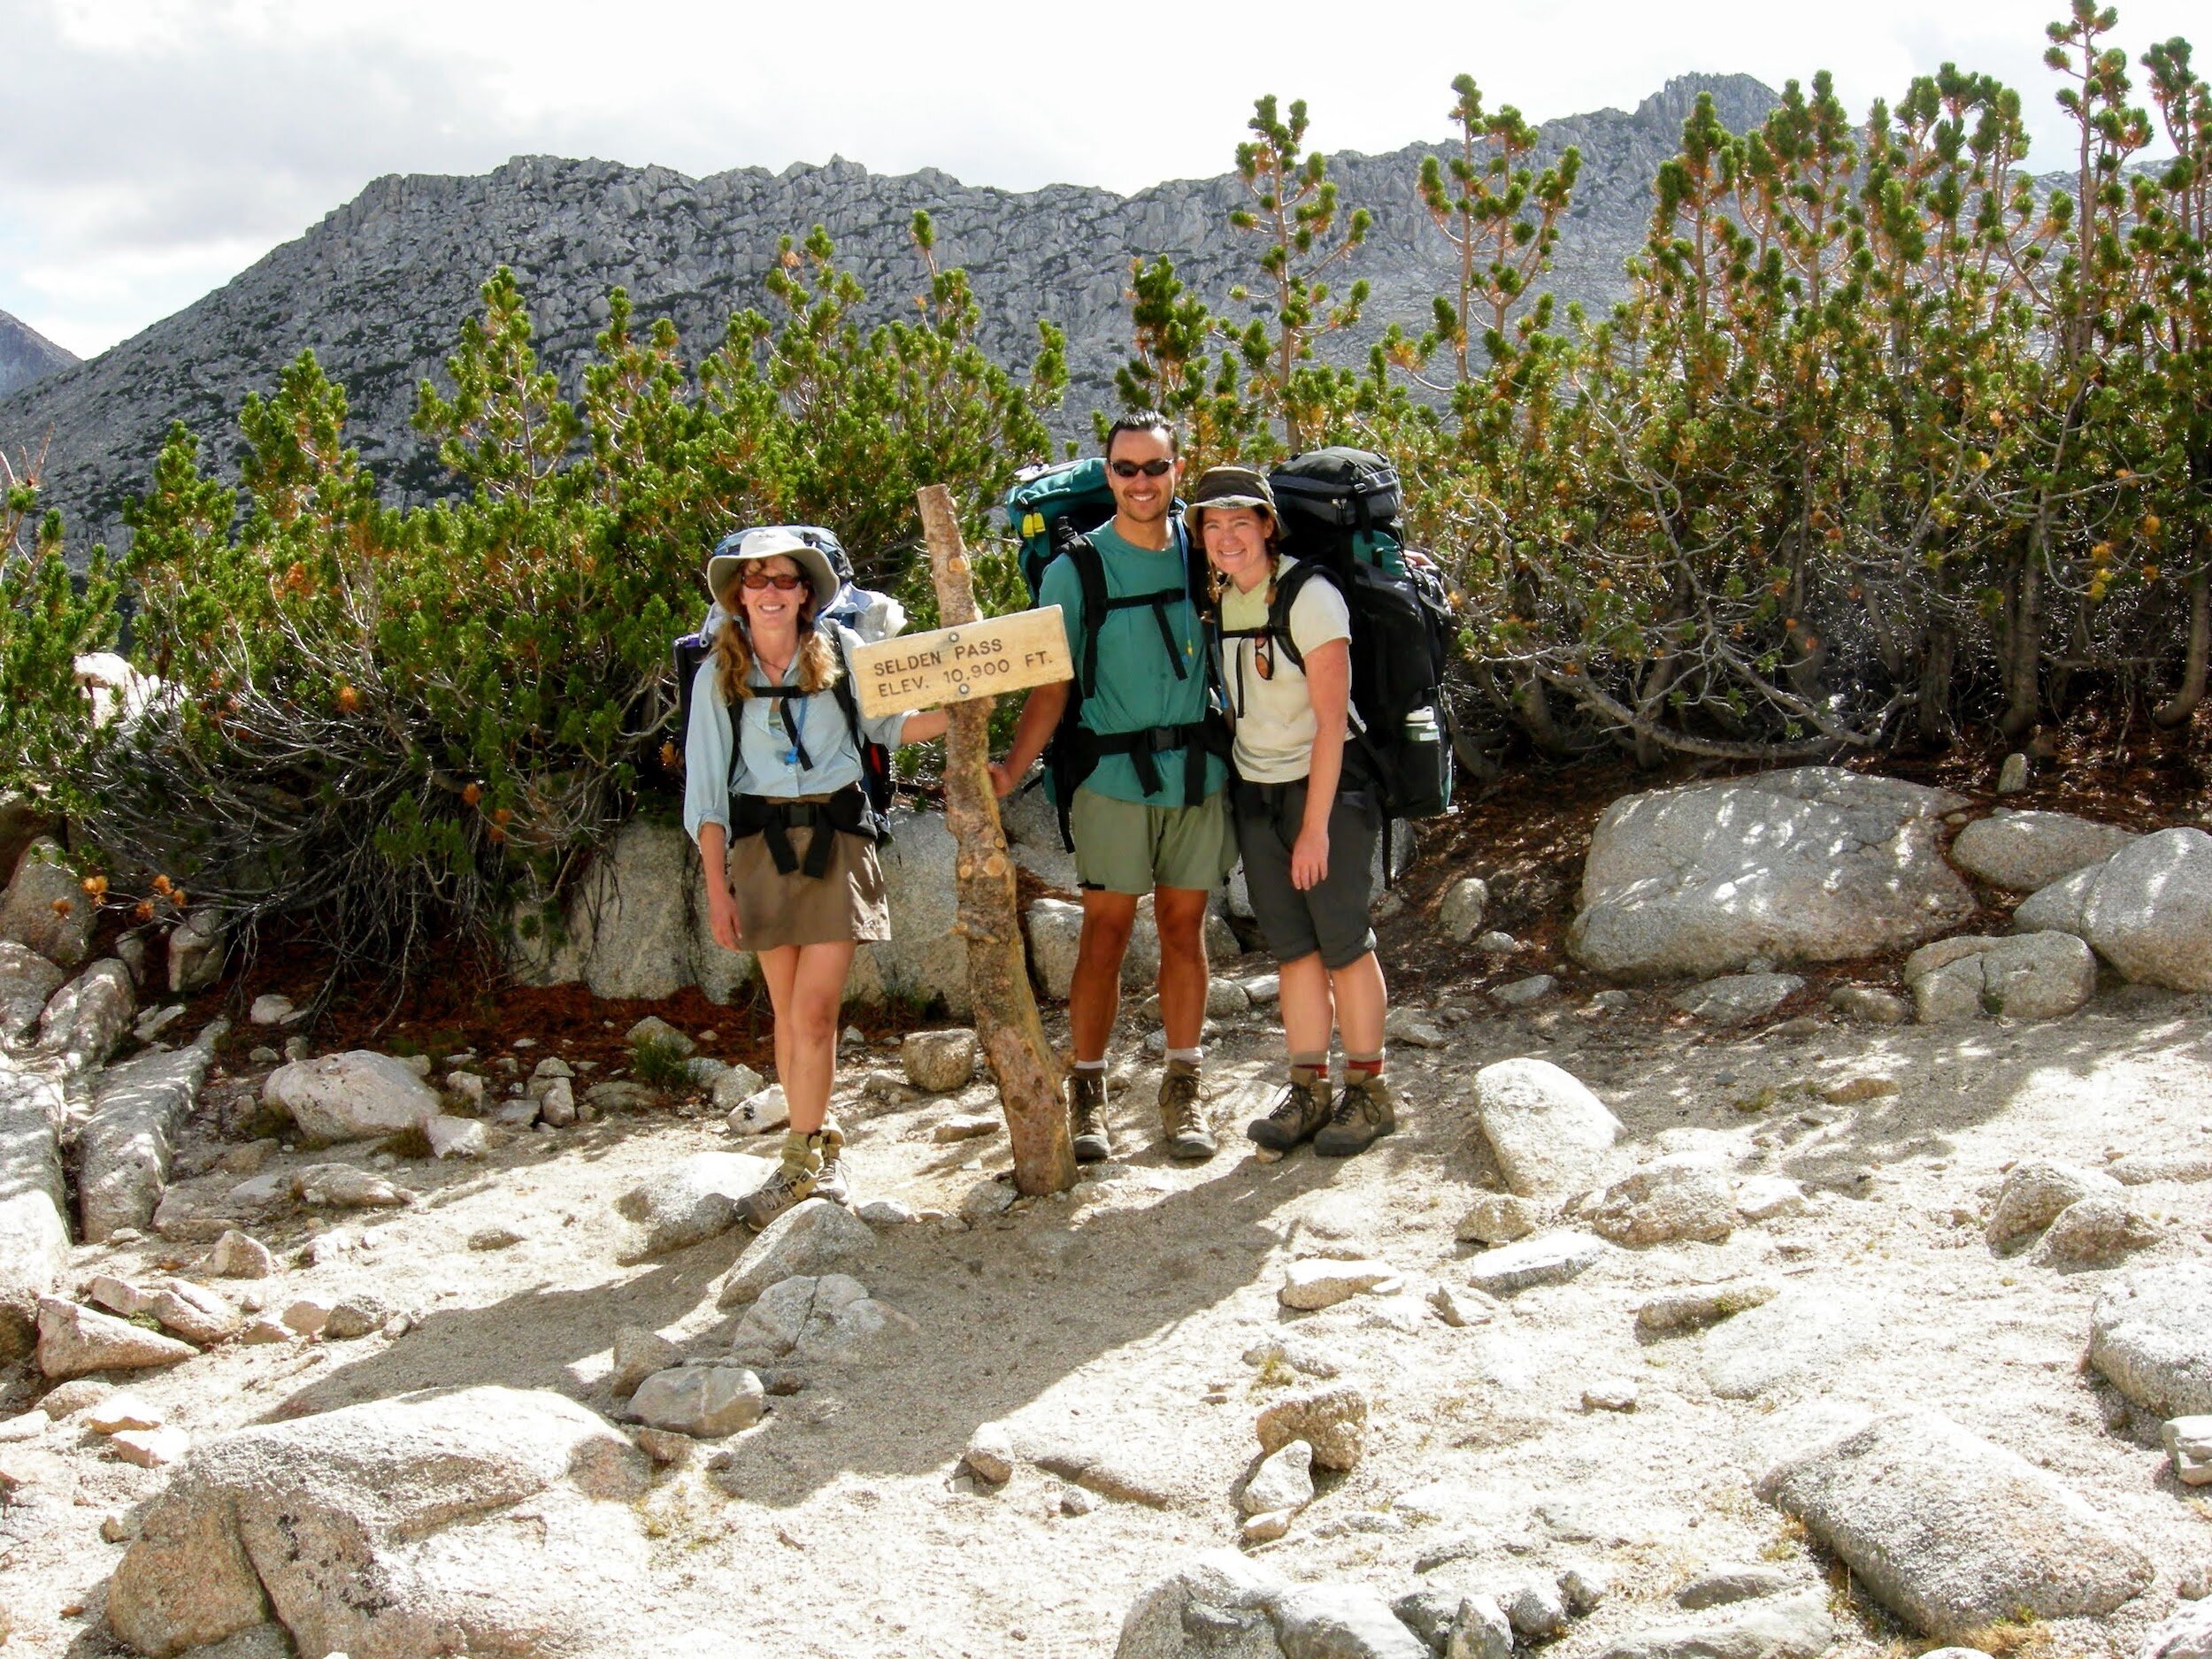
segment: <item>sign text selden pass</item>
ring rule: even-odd
[[[861,711],[868,717],[960,703],[1072,678],[1071,657],[1059,609],[1056,606],[1021,611],[934,632],[895,637],[853,650],[850,657]]]

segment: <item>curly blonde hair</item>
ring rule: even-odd
[[[740,597],[743,575],[748,566],[741,566],[739,573],[717,598],[729,614],[717,633],[714,648],[718,668],[718,683],[726,703],[733,704],[756,694],[749,680],[755,655]],[[816,602],[810,593],[799,612],[798,690],[809,695],[833,685],[843,672],[840,657],[823,631],[816,626]]]

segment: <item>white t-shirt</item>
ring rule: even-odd
[[[1223,669],[1234,740],[1234,761],[1238,775],[1249,781],[1271,784],[1294,781],[1308,776],[1317,724],[1303,671],[1280,648],[1269,652],[1261,638],[1225,639]],[[1331,641],[1349,640],[1349,610],[1333,583],[1317,575],[1305,581],[1289,610],[1288,633],[1302,658]],[[1268,583],[1261,583],[1248,594],[1226,584],[1220,601],[1224,631],[1263,627],[1267,619]],[[1299,562],[1286,556],[1279,562],[1275,580],[1279,584]],[[1271,675],[1263,678],[1259,671],[1262,661],[1271,654]]]

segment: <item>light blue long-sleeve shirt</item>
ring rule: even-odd
[[[861,780],[862,764],[842,709],[831,687],[804,697],[742,699],[734,725],[736,757],[733,766],[733,725],[730,705],[722,697],[718,658],[710,651],[696,672],[685,750],[685,827],[695,842],[703,824],[716,823],[729,830],[729,801],[734,794],[783,798],[833,793]],[[908,713],[862,718],[861,730],[868,741],[896,747]],[[799,664],[795,657],[780,682],[771,680],[757,660],[749,672],[752,685],[795,684]],[[813,764],[800,766],[787,733],[786,718],[792,721]],[[862,643],[853,632],[833,624],[846,652]]]

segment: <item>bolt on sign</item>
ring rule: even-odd
[[[860,709],[868,717],[974,701],[1005,692],[1072,679],[1071,655],[1058,606],[1017,612],[923,634],[898,636],[852,650],[850,659]]]

